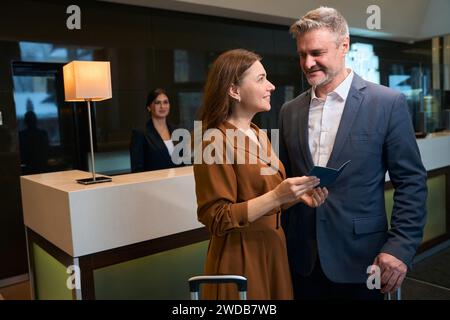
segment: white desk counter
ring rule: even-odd
[[[440,133],[430,134],[425,138],[417,140],[418,145],[423,163],[426,170],[430,171],[450,166],[450,131]],[[386,173],[386,181],[390,181],[388,173]]]
[[[112,182],[84,186],[75,182],[76,179],[89,177],[90,173],[79,171],[69,171],[25,176],[21,176],[22,199],[25,225],[73,257],[77,257],[191,230],[203,227],[197,220],[194,181],[192,167],[180,168],[114,176]]]
[[[438,133],[428,135],[426,138],[417,140],[418,145],[421,153],[422,160],[427,171],[429,171],[448,166],[450,166],[450,131]]]

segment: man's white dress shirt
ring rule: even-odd
[[[350,72],[341,84],[328,94],[325,99],[318,98],[315,93],[315,86],[311,90],[311,98],[308,123],[309,147],[314,165],[326,167],[330,157],[334,144],[347,97],[350,89],[354,74],[351,69]]]

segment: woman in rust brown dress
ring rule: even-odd
[[[245,276],[248,280],[247,298],[252,299],[292,299],[293,295],[284,233],[280,225],[281,210],[295,203],[302,201],[311,206],[317,206],[324,202],[327,196],[327,189],[314,188],[320,183],[316,177],[297,177],[286,179],[285,170],[273,151],[268,136],[250,121],[256,113],[270,110],[270,96],[275,87],[266,79],[266,73],[258,55],[242,49],[237,49],[222,53],[211,66],[205,87],[202,107],[200,115],[204,133],[202,145],[202,162],[194,165],[199,221],[203,223],[211,233],[211,237],[206,260],[205,275],[232,274]],[[236,287],[231,284],[208,284],[203,287],[203,299],[239,299]]]

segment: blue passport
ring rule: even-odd
[[[337,169],[326,167],[315,166],[308,174],[308,176],[315,176],[320,179],[320,183],[319,187],[327,187],[333,183],[339,176],[344,169],[351,161],[352,160],[348,160]]]

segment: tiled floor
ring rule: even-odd
[[[436,284],[438,284],[447,288],[450,288],[450,248],[448,248],[414,265],[411,273],[410,274],[411,277],[420,280]]]
[[[26,281],[7,287],[0,288],[0,301],[3,296],[4,301],[5,300],[31,300],[30,283],[29,281]]]
[[[2,296],[4,300],[31,300],[30,283],[29,281],[26,281],[7,287],[0,288],[0,296]]]
[[[402,298],[405,300],[450,300],[450,248],[447,248],[415,264],[412,271],[408,273],[407,277],[402,287]]]
[[[29,281],[19,283],[11,286],[0,288],[0,301],[2,296],[4,300],[30,300],[31,298],[30,288]]]
[[[406,278],[402,286],[402,299],[405,300],[450,300],[450,289],[445,287],[439,286],[418,280],[410,278]]]
[[[402,300],[450,300],[450,247],[449,247],[415,264],[412,271],[408,273],[408,275],[403,284],[401,292]],[[0,300],[29,300],[31,296],[30,291],[29,282],[27,281],[12,286],[0,288]]]

